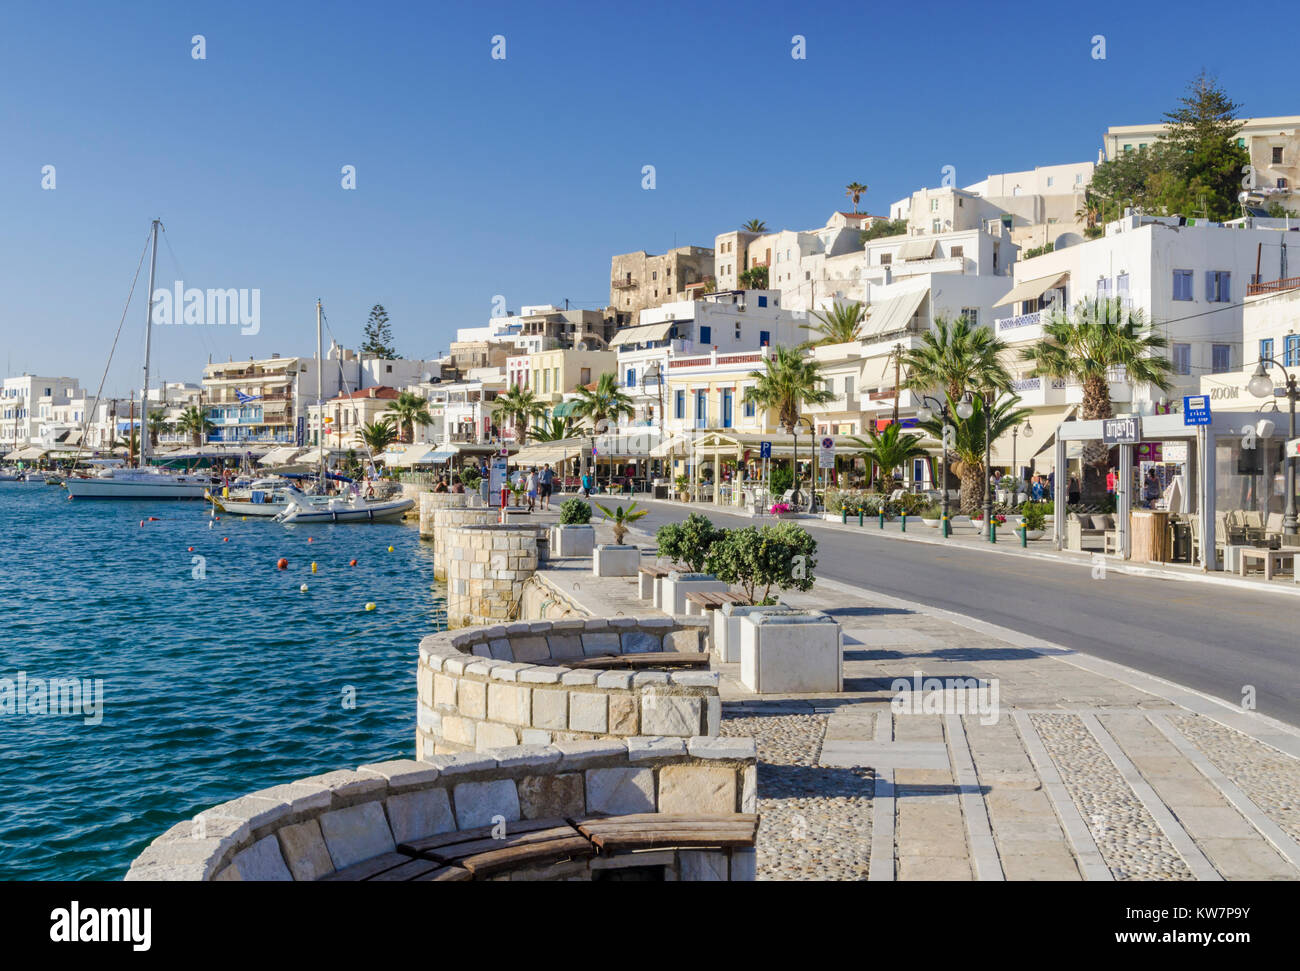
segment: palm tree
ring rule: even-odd
[[[1166,391],[1171,387],[1172,364],[1164,355],[1168,340],[1150,330],[1141,310],[1126,311],[1120,298],[1084,298],[1069,312],[1058,309],[1051,311],[1043,323],[1043,337],[1037,344],[1021,349],[1021,359],[1034,365],[1029,375],[1073,379],[1083,387],[1081,420],[1109,419],[1113,414],[1110,392],[1111,375],[1121,367],[1130,386],[1149,384]],[[1082,457],[1084,466],[1099,470],[1108,463],[1110,450],[1102,442],[1085,443]],[[1089,477],[1085,470],[1085,487]]]
[[[571,414],[580,419],[587,419],[591,424],[592,430],[598,433],[602,432],[606,423],[612,420],[615,424],[622,417],[635,415],[635,408],[630,398],[619,386],[613,372],[602,373],[594,388],[576,388],[578,397]]]
[[[517,444],[521,446],[526,443],[530,421],[544,415],[545,406],[531,390],[515,385],[496,398],[493,407],[494,414],[500,424],[509,423],[515,430]]]
[[[129,464],[134,464],[135,457],[140,454],[140,437],[139,432],[135,430],[131,430],[125,439],[112,438],[108,446],[110,450],[120,448],[124,448],[128,450],[128,454]]]
[[[611,523],[614,535],[615,545],[622,545],[626,533],[631,523],[635,522],[649,513],[649,509],[638,509],[635,501],[626,506],[615,505],[611,508],[599,503],[593,503],[605,516]]]
[[[935,319],[934,328],[921,337],[921,346],[905,351],[900,358],[902,366],[908,372],[903,387],[923,391],[938,387],[943,389],[953,401],[959,401],[968,390],[1010,391],[1011,376],[1000,358],[1008,349],[1007,343],[997,338],[989,328],[972,327],[966,316],[961,316],[955,322],[941,316]]]
[[[213,430],[214,426],[198,406],[192,406],[183,410],[176,424],[177,430],[191,436],[195,445],[201,445],[203,437]]]
[[[172,427],[171,423],[162,411],[150,412],[147,423],[151,446],[157,447],[160,435],[171,431]]]
[[[399,392],[398,398],[385,410],[392,417],[399,434],[399,440],[414,442],[414,426],[432,424],[433,418],[429,412],[427,400],[420,395],[407,391]]]
[[[857,206],[862,195],[868,190],[868,186],[855,181],[846,186],[846,194],[852,201],[855,215],[857,212]]]
[[[848,440],[857,447],[859,454],[876,465],[883,476],[888,476],[896,469],[906,464],[910,459],[918,457],[930,457],[927,449],[921,445],[922,436],[902,433],[902,426],[896,423],[892,423],[879,432],[870,429],[867,440],[856,436]]]
[[[797,431],[801,408],[805,405],[826,403],[834,396],[825,389],[818,362],[802,355],[798,349],[777,347],[774,355],[764,359],[764,371],[752,371],[749,376],[757,382],[745,390],[742,400],[767,410],[775,410],[781,427],[791,434],[794,440],[793,468],[794,472],[794,490],[798,493]]]
[[[746,232],[753,233],[763,233],[767,231],[767,227],[764,221],[757,219],[752,219],[742,225],[741,229]]]
[[[373,456],[383,452],[399,437],[390,417],[381,417],[370,423],[362,426],[360,430],[360,437]]]
[[[831,344],[857,342],[861,339],[861,329],[866,317],[866,312],[862,304],[856,302],[847,304],[836,303],[826,314],[814,312],[813,316],[818,320],[818,324],[804,324],[802,328],[817,332],[821,337],[811,343],[818,344]]]
[[[961,486],[960,507],[964,514],[970,515],[979,509],[983,496],[985,475],[984,458],[986,442],[985,402],[981,394],[974,394],[971,399],[972,415],[964,420],[956,412],[958,400],[948,395],[949,422],[953,428],[953,450],[960,465],[959,472]],[[1013,395],[1003,395],[996,399],[990,411],[987,425],[988,441],[994,441],[1032,415],[1032,409],[1016,407],[1021,399]],[[943,417],[937,414],[919,426],[938,440],[943,441]]]
[[[1090,230],[1096,227],[1101,218],[1102,212],[1102,199],[1090,189],[1085,189],[1082,206],[1075,212],[1076,220],[1084,222],[1086,230]]]
[[[553,416],[546,420],[540,420],[532,427],[531,434],[534,440],[541,442],[549,442],[560,441],[574,437],[577,433],[577,428],[573,419],[567,416],[561,417]]]

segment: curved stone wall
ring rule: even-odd
[[[336,771],[261,790],[217,806],[176,825],[153,841],[133,862],[126,880],[318,880],[394,852],[396,845],[438,834],[480,827],[531,819],[658,812],[714,815],[757,812],[755,742],[744,738],[582,740],[502,749],[490,753],[432,757],[422,762],[401,760]],[[718,872],[715,853],[679,850],[661,861],[679,879],[754,879],[754,850],[735,849]],[[518,879],[590,878],[592,870],[622,864],[617,859],[581,861],[580,872],[562,866],[513,874]],[[643,854],[633,854],[634,862],[655,862]]]
[[[448,627],[455,628],[483,624],[499,623],[516,617],[524,582],[535,573],[538,565],[538,529],[530,525],[492,525],[450,526],[446,531],[447,601]]]
[[[439,509],[472,507],[481,500],[477,493],[437,493],[424,491],[419,494],[418,502],[419,516],[419,529],[421,538],[430,538],[433,534],[433,513]]]
[[[453,507],[432,508],[429,518],[430,522],[429,533],[433,541],[434,549],[434,573],[436,579],[446,580],[448,576],[446,564],[449,560],[447,534],[450,529],[470,525],[489,525],[499,522],[499,511],[488,507]],[[421,535],[425,535],[423,509]]]
[[[564,665],[566,659],[666,651],[701,653],[708,624],[703,618],[619,617],[515,623],[430,635],[421,641],[418,660],[417,757],[428,758],[450,752],[481,751],[507,745],[645,735],[683,738],[718,735],[721,713],[717,673],[705,670],[645,671],[575,669]]]

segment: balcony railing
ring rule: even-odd
[[[1041,323],[1042,310],[1006,318],[996,320],[996,328],[998,333],[1025,327],[1036,326]]]
[[[611,289],[627,289],[639,287],[639,283],[632,280],[613,280],[611,283]]]
[[[1279,292],[1292,289],[1300,288],[1300,277],[1290,277],[1272,281],[1248,284],[1247,289],[1247,296],[1252,295]]]

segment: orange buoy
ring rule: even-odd
[[[278,560],[276,565],[278,570],[285,570],[288,566],[288,559],[283,557]]]
[[[194,548],[194,547],[191,546],[186,549],[188,550],[186,551],[193,552]]]
[[[153,521],[160,521],[158,517],[148,517],[148,521],[152,522]]]
[[[140,527],[143,528],[145,524],[145,521],[141,520],[139,524]]]
[[[355,567],[357,564],[358,560],[354,558],[350,560],[349,565],[351,567]]]
[[[229,542],[229,538],[227,537],[223,537],[223,542]]]
[[[306,541],[310,544],[314,542],[314,541],[313,537],[308,537]]]

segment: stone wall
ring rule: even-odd
[[[470,500],[479,498],[476,494],[466,493],[436,493],[428,491],[419,491],[418,498],[420,537],[425,538],[432,538],[434,524],[433,515],[436,509],[467,508],[470,504]]]
[[[435,579],[447,580],[447,564],[449,557],[447,533],[450,529],[468,525],[489,525],[499,522],[499,511],[488,507],[452,507],[432,508],[429,517],[429,534],[432,538],[434,547],[434,569]],[[421,535],[425,536],[425,516],[422,508],[421,523]],[[434,498],[443,498],[440,494]]]
[[[543,573],[538,573],[526,580],[522,591],[518,619],[522,621],[545,620],[550,621],[566,619],[584,619],[590,615],[589,611],[560,589]]]
[[[440,755],[421,762],[401,760],[336,771],[261,790],[217,806],[174,826],[155,840],[134,860],[126,880],[315,880],[394,851],[397,845],[436,834],[493,825],[533,819],[664,812],[714,815],[757,812],[755,742],[749,738],[631,739],[566,742],[501,749],[489,754]],[[521,879],[590,879],[599,868],[662,864],[669,879],[754,880],[754,849],[746,848],[725,852],[685,849],[609,856],[495,877]]]
[[[702,652],[707,623],[703,618],[617,617],[613,618],[525,622],[430,635],[421,641],[417,671],[418,692],[416,754],[425,759],[446,753],[487,750],[506,745],[643,735],[675,737],[717,736],[720,722],[719,673],[705,670],[644,671],[574,669],[564,665],[564,659],[666,651]]]
[[[471,525],[447,528],[446,532],[447,598],[448,626],[452,628],[501,622],[517,617],[524,582],[535,573],[538,563],[537,527],[504,525]]]

